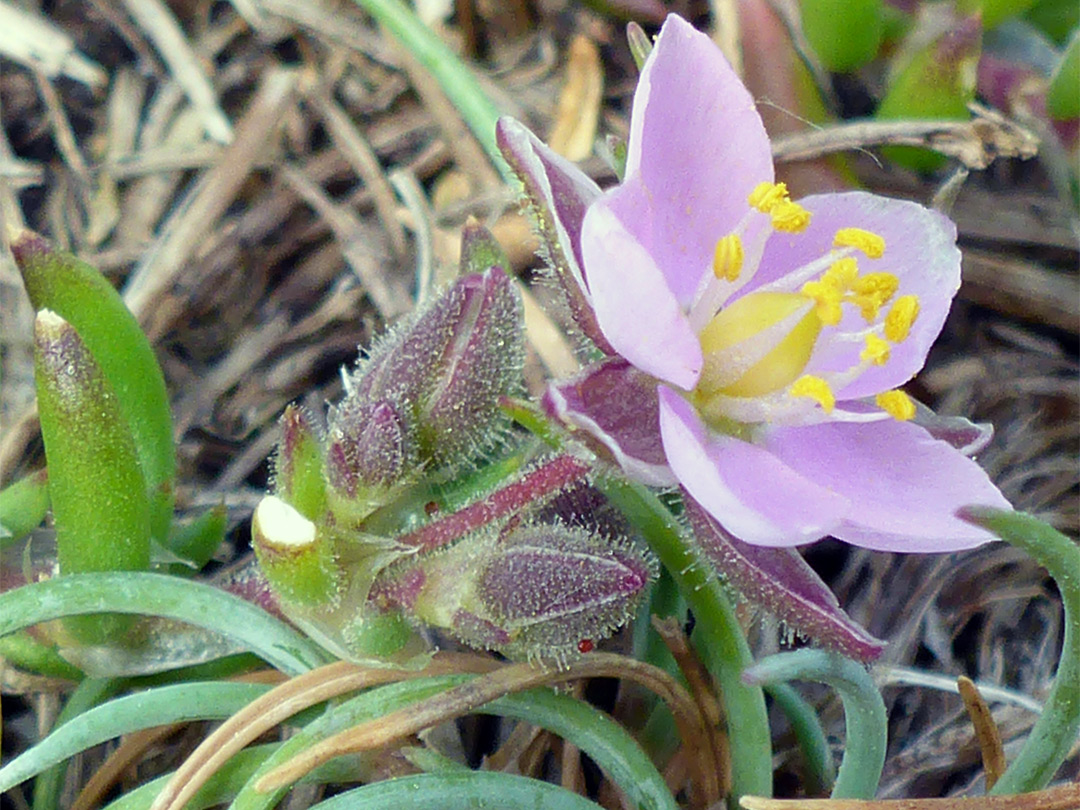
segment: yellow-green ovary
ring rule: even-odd
[[[765,356],[733,382],[727,382],[731,374],[725,374],[725,368],[739,352],[738,344],[751,340],[765,330],[790,317],[807,304],[807,297],[793,293],[762,293],[749,294],[721,310],[703,329],[699,337],[705,359],[704,369],[696,392],[698,396],[707,398],[718,394],[733,397],[757,397],[782,389],[797,379],[806,367],[823,324],[812,308],[795,325]]]

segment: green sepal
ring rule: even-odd
[[[49,473],[49,484],[61,575],[90,572],[147,570],[151,562],[149,507],[146,487],[130,428],[125,420],[117,395],[77,331],[57,314],[46,310],[38,313],[34,330],[35,377],[39,414]],[[80,640],[91,644],[108,640],[125,624],[116,617],[77,617],[64,622]]]
[[[322,518],[327,509],[326,475],[322,439],[317,433],[307,412],[298,405],[289,404],[281,418],[282,436],[275,458],[275,493],[309,520],[317,521]]]
[[[151,533],[164,543],[167,539],[172,518],[176,462],[169,402],[163,375],[147,338],[117,292],[101,273],[72,254],[57,250],[39,234],[24,229],[11,237],[11,249],[35,310],[48,309],[58,314],[75,328],[114,391],[120,414],[129,427],[149,495]]]

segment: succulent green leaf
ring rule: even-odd
[[[1039,790],[1048,785],[1080,736],[1080,545],[1030,514],[982,507],[970,507],[960,512],[961,517],[993,532],[1007,542],[1027,552],[1053,577],[1061,593],[1065,617],[1065,631],[1060,660],[1054,683],[1040,716],[1019,754],[990,791],[993,795],[1009,795]]]
[[[149,568],[151,543],[147,491],[133,440],[117,397],[101,369],[75,329],[56,313],[44,309],[36,318],[34,334],[35,377],[41,426],[47,457],[60,575],[107,571],[137,571]],[[84,642],[98,642],[117,632],[124,623],[95,617],[70,620],[66,625]]]
[[[78,333],[114,391],[118,407],[131,433],[150,499],[150,521],[152,534],[163,542],[167,539],[173,505],[173,485],[176,464],[169,402],[163,376],[148,340],[114,288],[97,270],[68,253],[56,250],[42,236],[24,229],[11,238],[11,248],[32,303],[37,310],[50,309],[71,324]]]
[[[1051,79],[1046,98],[1047,110],[1052,118],[1063,121],[1080,117],[1080,29],[1076,29],[1073,34]]]
[[[41,524],[49,508],[48,471],[42,469],[14,482],[0,492],[0,549],[6,548]]]
[[[959,20],[942,34],[914,53],[908,62],[895,73],[876,112],[878,120],[931,120],[935,119],[964,120],[970,117],[967,106],[974,98],[977,74],[977,66],[981,51],[981,19],[976,15]],[[931,172],[944,165],[945,157],[927,150],[914,147],[889,147],[882,150],[890,159],[917,171]]]
[[[832,72],[845,73],[859,69],[875,57],[881,44],[884,24],[883,0],[800,0],[802,27],[808,41],[824,67]]]

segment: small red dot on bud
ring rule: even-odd
[[[425,513],[428,517],[432,517],[439,512],[439,504],[435,501],[430,501],[425,504],[424,509]]]
[[[579,651],[584,654],[591,652],[594,648],[594,642],[590,639],[583,639],[578,642],[577,647]]]

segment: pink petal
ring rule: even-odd
[[[889,420],[867,424],[851,423],[825,423],[811,426],[775,429],[766,440],[767,448],[785,463],[809,479],[847,497],[853,506],[843,523],[831,532],[839,539],[866,548],[898,552],[946,552],[974,547],[994,539],[989,532],[958,519],[954,514],[961,506],[976,505],[1010,508],[1007,501],[975,462],[915,424]]]
[[[643,371],[686,390],[696,386],[703,362],[701,347],[682,309],[650,254],[623,225],[608,206],[605,198],[592,205],[586,214],[582,237],[582,244],[597,320],[604,335],[617,352]]]
[[[903,385],[922,368],[928,351],[941,330],[960,282],[960,253],[956,246],[956,227],[949,219],[916,203],[891,199],[862,192],[810,196],[800,201],[812,214],[810,226],[801,234],[774,233],[768,241],[758,273],[746,291],[753,291],[830,252],[835,234],[840,228],[857,227],[879,234],[886,242],[885,256],[876,260],[857,255],[861,273],[889,272],[901,279],[897,296],[917,295],[921,309],[908,339],[893,347],[891,360],[883,366],[874,366],[836,394],[838,400],[861,398]],[[862,342],[829,339],[842,333],[862,331],[868,326],[854,306],[844,306],[845,316],[836,328],[825,328],[806,372],[812,374],[845,370],[858,364]]]
[[[820,539],[838,526],[851,507],[846,499],[805,478],[762,447],[727,435],[709,434],[690,404],[669,388],[660,386],[660,419],[661,433],[669,464],[682,485],[725,529],[745,542],[765,546],[792,546]]]
[[[610,204],[628,228],[654,258],[681,304],[689,304],[702,272],[710,262],[717,239],[731,231],[748,210],[747,197],[757,183],[774,179],[769,142],[752,98],[715,44],[678,16],[669,15],[642,72],[634,98],[628,147],[626,182],[609,196]]]
[[[840,606],[834,594],[795,548],[774,548],[752,545],[739,540],[729,533],[690,496],[684,498],[687,515],[703,553],[721,575],[748,599],[784,621],[788,626],[826,648],[863,661],[871,661],[879,657],[886,645],[853,621]]]
[[[612,358],[593,365],[574,378],[550,386],[543,397],[543,406],[550,415],[583,431],[594,440],[589,444],[603,455],[608,455],[633,479],[652,486],[672,486],[676,480],[667,465],[659,430],[659,404],[656,379],[641,372],[621,358]]]

